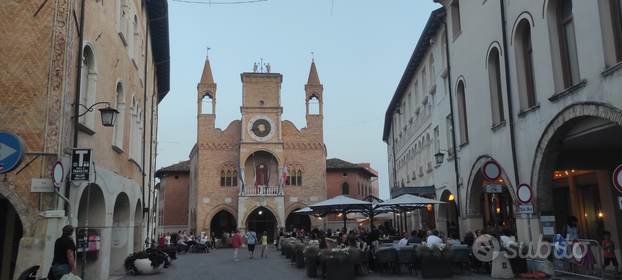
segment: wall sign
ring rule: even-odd
[[[74,149],[72,152],[71,170],[71,174],[70,179],[73,181],[90,181],[90,177],[92,162],[92,149]]]

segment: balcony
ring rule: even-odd
[[[281,191],[280,187],[275,185],[274,186],[270,185],[259,185],[256,189],[254,185],[249,185],[251,186],[245,186],[243,191],[238,195],[243,196],[282,196],[283,194]]]

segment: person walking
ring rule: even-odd
[[[262,259],[264,256],[264,254],[266,259],[268,256],[268,252],[267,235],[267,231],[265,231],[264,230],[263,235],[261,238],[261,242],[262,248],[261,255]],[[264,253],[265,251],[265,254]]]
[[[74,231],[74,227],[70,225],[65,225],[62,230],[63,235],[56,240],[54,247],[54,256],[51,269],[55,278],[60,280],[63,276],[63,275],[71,273],[76,274],[76,267],[75,258],[76,246],[71,236],[73,235]]]
[[[237,257],[238,251],[242,244],[242,238],[240,234],[239,233],[239,229],[236,229],[232,239],[232,246],[234,249],[234,261],[239,261]]]
[[[253,230],[253,228],[249,228],[249,232],[246,234],[247,240],[248,249],[249,253],[249,258],[252,259],[255,247],[256,239],[256,234]]]

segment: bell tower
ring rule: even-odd
[[[197,86],[198,98],[197,106],[198,112],[198,128],[215,128],[216,106],[216,94],[217,86],[213,79],[209,57],[206,57],[205,63],[201,79]]]
[[[318,134],[322,135],[323,131],[323,86],[320,82],[315,63],[313,58],[312,61],[307,84],[305,85],[306,101],[306,110],[307,128]]]

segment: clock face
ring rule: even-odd
[[[275,126],[274,122],[271,118],[266,115],[260,114],[261,115],[256,115],[250,119],[247,129],[249,134],[251,138],[255,139],[257,141],[266,141],[272,138],[275,132]]]

